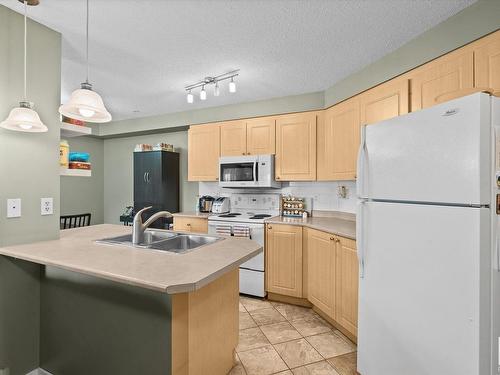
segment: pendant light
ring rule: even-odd
[[[33,104],[27,100],[27,85],[26,81],[27,71],[27,1],[24,0],[24,76],[24,95],[23,99],[19,104],[19,106],[11,110],[6,120],[0,123],[0,127],[13,131],[30,132],[47,132],[48,130],[47,126],[42,123],[39,116],[36,111],[33,110]]]
[[[102,99],[99,94],[92,90],[92,86],[89,82],[89,9],[89,0],[86,0],[86,54],[87,72],[86,81],[81,84],[81,88],[74,91],[71,95],[69,102],[60,106],[59,113],[67,117],[87,122],[100,123],[105,123],[111,121],[112,117],[105,107]]]

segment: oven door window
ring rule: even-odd
[[[257,163],[251,162],[245,163],[229,163],[220,165],[220,177],[221,181],[225,182],[238,181],[247,181],[251,182],[256,180],[254,173],[254,166]]]

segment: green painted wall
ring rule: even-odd
[[[140,118],[113,122],[99,125],[99,135],[107,137],[130,135],[139,132],[163,132],[188,125],[227,120],[285,113],[322,109],[324,106],[324,92],[317,92],[300,95],[277,98],[253,102],[207,108],[189,111]],[[179,95],[184,95],[181,91]]]
[[[90,153],[90,160],[92,164],[92,177],[61,177],[60,209],[61,215],[79,214],[91,212],[91,225],[100,224],[104,223],[104,140],[90,137],[79,137],[67,139],[70,145],[70,151],[81,151]]]
[[[500,28],[500,0],[479,0],[478,2],[456,14],[440,24],[417,37],[392,53],[385,56],[379,60],[356,73],[337,83],[325,91],[325,106],[328,107],[399,75],[462,46],[471,42]]]
[[[187,131],[182,131],[122,138],[108,139],[104,140],[104,221],[107,223],[119,223],[119,217],[126,206],[133,205],[133,150],[135,145],[139,143],[147,143],[152,144],[162,142],[173,144],[177,152],[180,152],[180,209],[186,211],[193,211],[198,193],[198,183],[187,181]]]
[[[36,134],[16,132],[0,129],[0,246],[10,244],[31,242],[41,240],[57,238],[59,234],[58,226],[59,206],[59,169],[58,160],[59,138],[59,124],[58,107],[60,103],[61,71],[61,34],[29,20],[28,27],[28,99],[35,103],[35,108],[43,121],[49,128],[48,133]],[[0,72],[0,119],[5,119],[12,108],[17,106],[23,95],[23,16],[0,5]],[[22,218],[6,219],[6,198],[22,198]],[[54,197],[54,216],[40,216],[40,201],[41,197]]]
[[[35,108],[43,121],[49,128],[49,132],[42,134],[29,134],[0,130],[0,246],[58,238],[59,234],[59,167],[58,163],[59,125],[57,109],[60,103],[61,34],[29,20],[28,25],[28,98],[35,103]],[[11,375],[23,375],[38,367],[39,349],[39,266],[32,264],[0,257],[0,368],[9,366]],[[0,121],[6,118],[10,110],[17,105],[23,94],[23,17],[0,4]],[[22,218],[6,219],[6,198],[22,198]],[[54,216],[40,216],[40,201],[42,197],[54,197]]]

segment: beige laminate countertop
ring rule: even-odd
[[[213,244],[203,246],[184,254],[180,254],[116,245],[96,244],[95,240],[131,233],[132,227],[106,224],[61,231],[61,239],[0,248],[0,254],[44,265],[53,266],[68,270],[171,294],[190,292],[201,288],[228,271],[234,269],[260,251],[262,247],[252,240],[239,238],[226,238]]]
[[[191,211],[187,211],[183,212],[179,212],[171,214],[175,217],[177,216],[180,217],[184,217],[199,218],[206,219],[212,214],[210,213],[199,212]]]
[[[356,238],[356,224],[355,220],[337,217],[309,217],[306,219],[277,216],[269,219],[265,220],[265,224],[280,224],[297,225],[319,230],[339,235],[340,236],[355,240]]]

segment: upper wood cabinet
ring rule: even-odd
[[[358,307],[358,283],[359,279],[358,262],[356,247],[356,241],[341,237],[336,239],[337,248],[336,279],[336,305],[335,320],[352,334],[357,337]]]
[[[252,155],[275,154],[276,135],[275,118],[268,117],[251,119],[246,122],[246,124],[247,155]]]
[[[410,73],[411,85],[411,110],[414,111],[432,106],[445,101],[449,100],[449,95],[458,92],[473,88],[474,86],[474,58],[472,48],[465,47],[430,62]]]
[[[410,112],[409,111],[409,83],[407,79],[397,79],[385,83],[367,91],[359,96],[360,104],[360,120],[362,125],[372,124]]]
[[[500,30],[482,39],[475,44],[477,45],[474,49],[474,57],[475,87],[479,89],[493,89],[495,92],[500,90]]]
[[[331,234],[311,229],[307,229],[307,285],[307,298],[312,304],[316,306],[333,319],[335,316],[335,302],[336,284],[337,280],[336,275],[336,247],[335,236]]]
[[[240,121],[232,121],[220,123],[220,143],[221,149],[220,156],[232,156],[247,155],[247,131],[246,122],[243,120]]]
[[[188,131],[188,181],[218,181],[218,170],[220,150],[220,127],[217,123],[204,125],[192,126]]]
[[[317,112],[308,113],[280,116],[276,119],[276,147],[275,170],[276,180],[285,181],[316,180],[316,126]]]
[[[265,249],[266,271],[266,291],[273,293],[295,297],[302,297],[302,226],[268,224],[266,228],[266,245]]]
[[[268,154],[275,154],[275,119],[270,117],[264,117],[254,119],[234,121],[225,122],[220,124],[221,130],[221,156],[255,155]]]
[[[318,119],[317,136],[317,180],[354,180],[356,177],[356,164],[357,156],[360,140],[360,111],[359,98],[355,97],[327,109]]]

